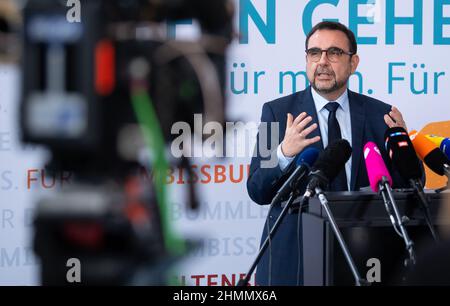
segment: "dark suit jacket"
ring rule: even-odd
[[[348,93],[351,116],[352,144],[351,190],[358,190],[369,185],[363,153],[363,146],[369,141],[375,142],[382,152],[384,160],[394,180],[394,187],[407,187],[408,185],[392,167],[384,148],[384,134],[387,128],[383,116],[391,111],[391,106],[375,99],[349,91]],[[300,260],[297,247],[299,239],[301,244],[301,233],[297,234],[298,214],[286,215],[271,243],[271,285],[297,285],[297,265]],[[259,132],[256,147],[256,155],[252,158],[247,185],[248,192],[252,200],[261,205],[269,204],[278,189],[290,174],[294,163],[283,172],[278,166],[271,168],[261,168],[261,161],[269,159],[269,157],[262,157],[259,149],[259,144],[262,140]],[[263,104],[261,122],[279,122],[279,144],[283,140],[286,127],[287,113],[291,113],[295,119],[302,111],[313,117],[312,123],[319,124],[310,86],[306,90]],[[258,266],[256,279],[257,285],[269,285],[269,253],[267,249]],[[282,210],[279,204],[273,206],[270,211],[264,228],[261,242],[265,241],[267,234],[267,222],[271,228]],[[321,141],[311,146],[323,151],[323,145]],[[318,128],[307,137],[320,136],[320,129]],[[276,150],[278,145],[270,148],[271,140],[266,140],[270,150]],[[305,187],[305,182],[300,188],[303,195]],[[270,136],[270,124],[268,124],[269,131]]]

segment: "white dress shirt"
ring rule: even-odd
[[[317,112],[321,137],[325,149],[328,145],[328,119],[329,111],[324,107],[330,102],[337,102],[340,106],[335,113],[340,126],[342,138],[348,140],[350,144],[352,144],[351,125],[350,107],[349,104],[348,93],[347,89],[336,101],[329,101],[321,96],[311,87],[312,96]],[[280,169],[284,171],[296,157],[285,157],[281,149],[281,143],[277,149],[277,155]],[[348,190],[350,190],[351,172],[352,156],[345,166]]]

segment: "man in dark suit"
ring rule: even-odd
[[[255,154],[251,162],[250,173],[247,183],[248,194],[255,202],[262,205],[270,203],[276,192],[286,179],[295,165],[293,159],[307,147],[313,147],[322,150],[330,143],[341,138],[347,139],[351,144],[353,151],[350,159],[330,187],[330,191],[356,190],[369,185],[363,154],[363,146],[369,141],[374,141],[382,151],[385,161],[390,169],[389,160],[384,151],[384,133],[388,127],[400,126],[406,129],[405,123],[398,109],[375,99],[352,92],[347,87],[349,76],[355,72],[359,63],[356,40],[353,33],[344,25],[334,22],[321,22],[314,27],[308,35],[306,41],[306,70],[311,85],[306,90],[263,104],[260,131],[258,135]],[[303,283],[302,276],[300,241],[301,234],[296,230],[302,226],[298,224],[298,215],[287,215],[271,243],[271,253],[267,249],[258,266],[256,280],[257,285],[294,285]],[[272,228],[282,209],[279,204],[271,207],[262,236],[262,242],[267,237],[268,227]],[[406,187],[407,185],[396,172],[391,170],[395,187]],[[272,123],[278,124],[279,134]],[[306,188],[302,185],[301,192]]]

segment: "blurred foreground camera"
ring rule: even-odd
[[[193,126],[193,114],[203,114],[206,122],[225,122],[225,102],[224,98],[226,50],[231,41],[233,8],[228,0],[173,0],[167,1],[145,0],[97,0],[81,1],[79,23],[68,18],[70,10],[65,1],[53,0],[30,0],[23,9],[23,76],[21,110],[22,137],[24,142],[38,144],[50,149],[51,157],[46,166],[46,172],[52,175],[71,172],[71,186],[43,196],[39,201],[35,218],[35,249],[42,262],[42,280],[44,284],[66,284],[67,258],[80,259],[84,284],[165,284],[164,268],[187,252],[189,245],[172,232],[168,216],[164,178],[172,161],[166,158],[166,144],[172,140],[171,127],[176,122],[184,122]],[[200,39],[193,41],[180,41],[167,38],[167,23],[187,18],[197,20],[201,30]],[[189,161],[185,158],[175,162],[189,169]],[[196,200],[192,186],[189,199],[194,208]]]

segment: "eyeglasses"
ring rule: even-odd
[[[328,49],[312,48],[306,50],[306,52],[308,60],[313,61],[311,62],[316,62],[320,61],[323,52],[326,52],[327,59],[331,62],[338,62],[344,54],[349,55],[350,57],[354,55],[356,53],[348,52],[347,52],[337,47],[332,47]]]

